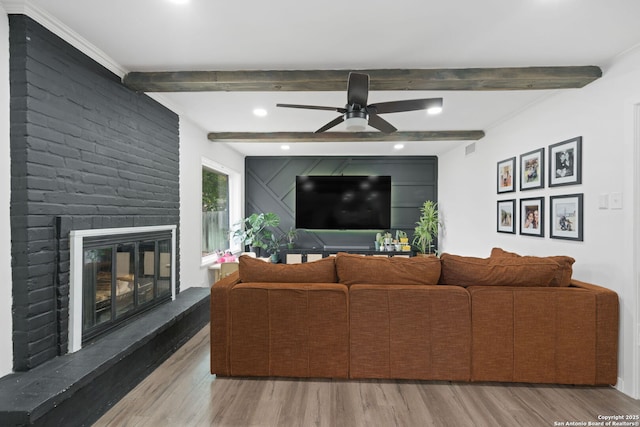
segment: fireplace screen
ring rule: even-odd
[[[141,240],[111,241],[99,239],[85,241],[83,257],[83,290],[82,331],[83,341],[89,340],[121,323],[125,319],[171,299],[171,236],[151,238],[147,236]]]

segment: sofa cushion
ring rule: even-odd
[[[339,283],[314,283],[251,282],[236,284],[229,294],[229,340],[230,374],[237,376],[277,376],[347,378],[349,371],[349,299],[347,286]]]
[[[316,261],[299,264],[273,264],[244,255],[239,258],[239,276],[241,281],[245,283],[250,282],[270,282],[293,283],[337,283],[337,278],[335,264],[335,257],[329,257]]]
[[[549,286],[559,268],[558,263],[552,260],[533,257],[506,257],[497,259],[468,257],[445,253],[441,255],[442,273],[440,280],[440,284],[465,286],[506,286],[539,287]]]
[[[336,268],[339,281],[347,285],[360,284],[373,284],[420,285],[437,285],[441,271],[440,260],[436,257],[415,257],[411,258],[401,257],[388,257],[366,256],[343,253],[338,253],[336,260]]]
[[[471,313],[469,293],[464,288],[453,286],[434,286],[358,284],[349,286],[350,337],[350,378],[391,378],[437,380],[468,381],[470,377],[471,327]]]
[[[554,261],[559,264],[559,268],[549,286],[556,287],[565,287],[570,286],[572,275],[572,265],[576,262],[574,258],[567,256],[549,256],[544,258]],[[514,258],[521,257],[519,254],[506,251],[500,248],[492,248],[490,259],[509,258]],[[538,257],[526,257],[530,259],[534,259]]]

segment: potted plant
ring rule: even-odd
[[[403,230],[397,230],[396,233],[396,238],[401,247],[402,252],[403,251],[410,251],[409,239],[408,238],[407,233]]]
[[[440,223],[439,214],[436,203],[430,200],[426,200],[420,208],[421,215],[414,230],[414,235],[412,243],[418,250],[421,254],[428,255],[433,255],[433,251],[434,247],[433,243],[437,236]]]
[[[391,232],[385,232],[383,236],[383,246],[385,251],[392,251],[394,250],[393,239]]]
[[[299,231],[292,226],[288,231],[283,234],[283,238],[286,239],[288,249],[293,249],[295,245],[294,241],[297,236],[298,232]]]
[[[278,254],[280,247],[280,240],[276,236],[276,235],[269,230],[265,230],[264,248],[269,255],[271,263],[278,263]]]
[[[378,232],[376,235],[376,240],[375,238],[374,246],[376,251],[380,251],[384,250],[384,238],[382,233]]]
[[[272,231],[268,230],[267,227],[277,227],[281,221],[277,214],[269,212],[270,213],[254,213],[235,224],[240,227],[233,234],[234,238],[238,238],[244,246],[248,246],[255,252],[261,248],[266,248],[267,239],[271,239]]]

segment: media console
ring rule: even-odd
[[[369,248],[342,246],[344,247],[329,246],[322,248],[307,248],[285,249],[281,251],[282,255],[282,261],[288,264],[294,264],[315,261],[330,256],[335,255],[339,252],[372,256],[392,257],[393,256],[410,257],[414,256],[414,251],[381,251]]]

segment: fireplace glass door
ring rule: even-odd
[[[83,285],[83,341],[88,341],[120,324],[125,320],[138,313],[171,299],[171,247],[171,238],[156,237],[137,240],[109,241],[102,239],[85,242],[84,250]]]
[[[112,252],[111,248],[98,248],[84,251],[83,288],[83,330],[88,330],[112,320],[111,306],[112,284]]]
[[[127,315],[134,307],[134,278],[135,244],[131,243],[117,244],[115,248],[116,252],[116,263],[115,267],[116,271],[115,302],[115,314],[117,319]]]

